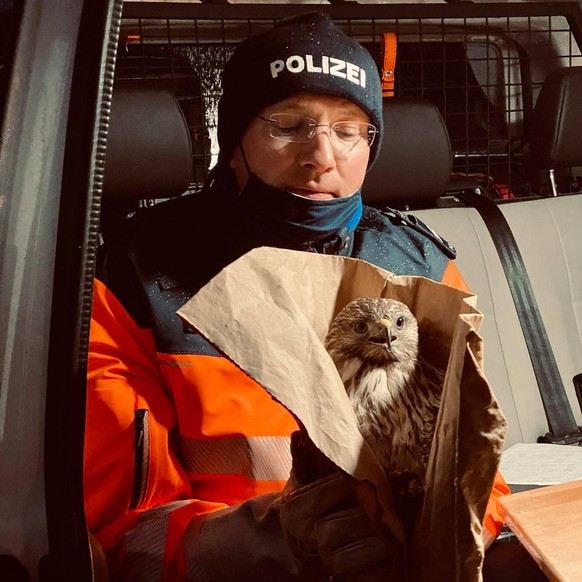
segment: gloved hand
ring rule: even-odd
[[[292,472],[282,497],[280,517],[282,527],[297,558],[303,566],[301,580],[320,580],[330,576],[335,580],[350,582],[401,581],[405,579],[404,570],[404,550],[402,544],[380,524],[378,505],[372,484],[360,482],[339,469],[322,455],[313,445],[298,433],[293,434],[291,447],[293,462]]]

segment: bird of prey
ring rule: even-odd
[[[405,304],[393,299],[361,297],[347,304],[332,321],[325,340],[325,346],[334,362],[353,406],[363,436],[371,447],[394,486],[404,495],[403,487],[409,487],[415,477],[419,481],[413,485],[422,489],[442,392],[443,371],[419,357],[419,332],[417,320]],[[405,478],[406,484],[397,480]]]

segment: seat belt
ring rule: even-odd
[[[466,190],[454,195],[479,212],[492,237],[501,261],[518,315],[540,392],[549,430],[547,434],[539,437],[538,442],[561,444],[573,444],[582,441],[582,430],[577,424],[570,405],[554,355],[522,256],[509,225],[502,212],[495,202],[475,192]]]

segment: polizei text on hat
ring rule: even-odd
[[[277,78],[282,71],[286,70],[291,73],[302,73],[302,72],[326,74],[346,79],[362,87],[366,88],[366,70],[353,63],[337,58],[324,55],[315,58],[310,54],[303,55],[291,55],[286,60],[278,59],[270,63],[270,71],[273,79]]]

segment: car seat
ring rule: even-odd
[[[404,210],[411,210],[434,207],[440,205],[438,201],[445,193],[451,177],[452,153],[448,132],[438,109],[426,99],[413,97],[392,97],[383,100],[384,136],[378,158],[366,176],[362,190],[363,201],[367,205],[382,209],[388,207]]]
[[[555,175],[556,171],[567,169],[582,165],[582,149],[580,142],[582,131],[582,111],[579,100],[582,93],[582,66],[559,69],[548,74],[544,82],[535,106],[531,127],[531,162],[534,168],[548,171],[553,196],[558,196],[558,188]]]
[[[101,227],[103,239],[111,235],[130,214],[137,211],[149,202],[179,196],[188,190],[193,178],[193,157],[191,140],[187,122],[176,98],[170,89],[141,80],[119,81],[114,85],[106,151]]]
[[[441,185],[430,194],[432,201],[424,195],[416,199],[412,191],[403,198],[394,183],[384,186],[381,180],[373,180],[368,184],[367,177],[363,189],[364,200],[375,194],[378,200],[391,206],[401,203],[431,203],[413,213],[451,243],[458,251],[457,263],[470,288],[478,297],[477,307],[485,316],[480,332],[485,341],[486,365],[487,376],[509,422],[507,445],[519,442],[534,442],[549,430],[536,378],[521,323],[497,249],[498,243],[489,231],[483,218],[476,209],[461,204],[456,207],[437,207],[451,184]],[[570,405],[580,423],[580,412],[572,378],[582,372],[580,300],[582,285],[579,225],[582,220],[582,198],[578,193],[569,196],[528,198],[494,202],[502,212],[518,244],[549,337]],[[437,164],[448,167],[422,145],[422,132],[429,136],[441,135],[443,142],[432,145],[436,151],[446,152],[448,139],[439,116],[427,112],[431,109],[438,112],[430,102],[418,103],[409,108],[401,103],[398,115],[416,129],[402,131],[421,144],[422,157],[412,150],[410,159],[416,159],[416,172],[410,179],[423,183],[425,176],[421,163],[424,156],[427,170]],[[548,146],[547,153],[559,152],[559,159],[572,163],[582,151],[562,122],[557,129],[567,130],[565,137],[556,132],[553,147]],[[555,120],[573,117],[570,99],[556,99],[548,114]],[[394,173],[386,172],[385,177],[398,174],[398,167],[382,153],[376,163],[394,167]],[[422,129],[417,122],[419,108],[426,109]],[[388,136],[391,128],[387,123],[386,132]],[[381,199],[385,192],[389,193],[387,199]]]

